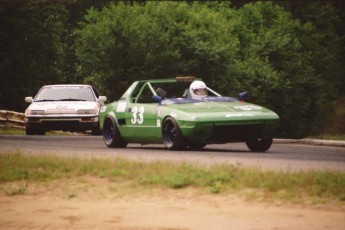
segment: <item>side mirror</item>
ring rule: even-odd
[[[157,88],[156,91],[157,95],[163,98],[165,98],[167,96],[167,92],[161,88]]]
[[[107,97],[105,96],[99,96],[97,101],[100,103],[100,102],[104,102],[107,101]]]
[[[25,102],[30,103],[34,102],[33,101],[33,98],[31,97],[25,97]]]
[[[161,104],[161,102],[163,98],[159,96],[155,95],[153,95],[152,98],[153,101],[157,103]]]
[[[243,92],[239,93],[239,97],[240,101],[245,101],[246,100],[248,96],[248,92],[244,91],[246,92]]]

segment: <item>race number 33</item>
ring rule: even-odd
[[[139,107],[134,107],[132,110],[132,116],[131,123],[134,124],[142,124],[144,120],[144,107],[140,106],[142,107],[137,108]]]

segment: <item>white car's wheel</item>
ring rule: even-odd
[[[26,127],[25,130],[26,135],[45,135],[45,131],[41,129],[38,128]]]

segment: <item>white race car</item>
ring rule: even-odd
[[[25,121],[26,135],[44,135],[46,131],[52,130],[73,131],[82,131],[91,130],[93,136],[100,134],[99,119],[99,112],[101,107],[107,99],[105,96],[99,96],[97,92],[91,85],[64,84],[66,85],[47,85],[41,88],[35,97],[26,97],[25,101],[32,104],[25,110]]]

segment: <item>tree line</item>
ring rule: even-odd
[[[172,78],[181,75],[192,75],[202,79],[210,86],[224,95],[235,96],[242,91],[249,91],[249,101],[263,105],[277,112],[281,119],[279,137],[300,137],[321,132],[329,123],[334,110],[334,103],[337,98],[345,94],[344,59],[344,3],[336,1],[284,2],[263,2],[241,1],[211,2],[188,1],[182,2],[162,1],[67,1],[28,0],[29,1],[0,2],[0,61],[0,109],[24,111],[26,105],[23,98],[35,94],[43,85],[62,83],[85,83],[94,85],[102,95],[106,95],[110,101],[118,99],[133,81],[140,79]]]

